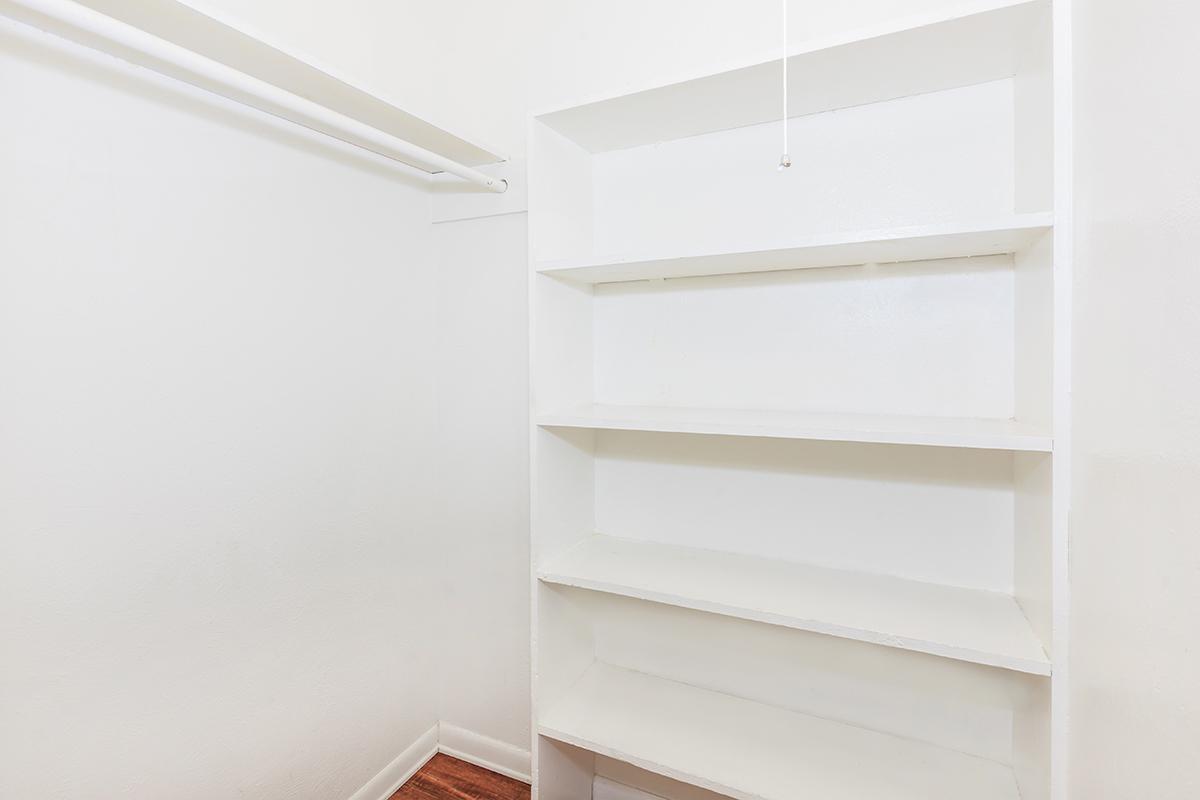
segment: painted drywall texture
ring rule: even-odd
[[[1071,519],[1072,607],[1071,797],[1080,800],[1184,800],[1200,796],[1195,760],[1200,741],[1200,535],[1200,513],[1196,488],[1200,483],[1200,366],[1200,318],[1194,309],[1200,282],[1194,253],[1200,234],[1200,110],[1189,87],[1200,66],[1194,33],[1200,26],[1200,7],[1193,3],[1161,2],[1134,5],[1114,0],[1075,2],[1076,114],[1076,247],[1073,506]]]
[[[432,529],[435,410],[431,246],[428,179],[79,48],[58,49],[6,22],[0,33],[0,370],[0,798],[43,798],[346,798],[437,721],[435,650],[421,645],[435,634],[434,600],[440,555]]]
[[[526,239],[524,213],[434,224],[438,287],[438,425],[441,503],[437,525],[443,547],[439,714],[445,722],[528,751],[530,737],[528,587],[529,583],[528,384],[527,360],[514,357],[527,352]]]
[[[437,266],[436,304],[428,306],[435,319],[418,346],[434,346],[438,417],[430,432],[438,442],[429,473],[436,510],[424,534],[438,565],[425,576],[439,594],[418,604],[432,631],[427,650],[438,659],[437,676],[425,689],[439,719],[523,750],[529,747],[527,328],[523,214],[508,217],[447,223],[430,232]],[[526,6],[471,0],[453,3],[400,3],[366,0],[338,4],[267,0],[193,0],[189,4],[323,66],[414,113],[471,138],[511,151],[524,145]],[[394,739],[390,753],[373,758],[379,770],[423,731],[414,729],[408,739]],[[409,638],[402,627],[387,633]]]

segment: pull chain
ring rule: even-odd
[[[788,126],[788,0],[782,0],[782,21],[783,43],[782,74],[782,153],[777,170],[781,171],[791,166],[791,161],[788,151],[789,147]]]

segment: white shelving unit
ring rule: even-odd
[[[671,799],[828,797],[1064,799],[1070,326],[1069,63],[1066,0],[969,0],[855,32],[839,32],[795,46],[788,57],[792,169],[778,173],[780,61],[764,61],[536,114],[530,135],[534,740],[534,793],[540,800],[577,800],[617,780]]]

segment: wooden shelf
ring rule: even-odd
[[[1048,0],[976,0],[943,10],[842,35],[805,42],[791,49],[789,60],[789,110],[797,116],[981,83],[1014,76],[1021,52],[1030,45],[1032,31],[1049,10]],[[594,154],[778,120],[782,84],[779,60],[742,64],[728,70],[540,114],[539,120]]]
[[[584,283],[596,283],[774,271],[856,265],[870,263],[891,263],[1014,253],[1028,246],[1052,228],[1052,215],[1048,213],[1031,213],[967,224],[945,224],[877,230],[809,237],[787,248],[710,253],[704,252],[681,255],[639,255],[618,258],[543,262],[537,266],[538,272]]]
[[[1050,675],[1050,661],[1015,600],[1007,595],[706,550],[595,535],[550,561],[538,573],[542,581],[709,612],[1044,676]]]
[[[1005,765],[923,743],[802,714],[595,662],[580,681],[538,721],[541,735],[620,760],[648,770],[742,800],[792,800],[802,797],[842,800],[882,798],[896,800],[1020,800],[1012,770]]]
[[[563,427],[776,438],[934,446],[1040,452],[1051,452],[1053,441],[1050,435],[1022,423],[1008,420],[804,413],[768,411],[601,405],[595,404],[562,411],[537,414],[537,425],[544,427]]]

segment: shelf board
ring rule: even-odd
[[[1015,253],[1027,247],[1051,229],[1053,217],[1051,213],[1026,213],[972,223],[943,224],[865,231],[808,237],[788,247],[762,250],[657,255],[645,254],[614,258],[542,262],[537,265],[537,272],[584,283],[595,283],[749,273],[856,265],[872,263],[892,263]]]
[[[789,113],[798,116],[1003,79],[1014,75],[1022,52],[1032,44],[1031,32],[1049,12],[1049,0],[977,0],[955,4],[953,10],[942,10],[845,34],[807,41],[790,49],[788,64]],[[783,73],[777,60],[737,65],[731,69],[540,114],[539,120],[594,154],[778,120]]]
[[[595,535],[552,560],[538,572],[542,581],[777,625],[1048,677],[1052,668],[1039,640],[1014,599],[1008,595],[727,553]]]
[[[894,800],[1020,800],[1011,767],[920,742],[830,721],[595,662],[580,681],[539,719],[539,734],[740,800],[794,800],[799,797],[845,800],[884,798]]]
[[[833,414],[746,410],[603,405],[595,404],[557,412],[539,413],[536,418],[539,426],[776,438],[1046,452],[1052,451],[1053,441],[1050,435],[1028,425],[1010,420],[896,416],[857,414]]]
[[[380,95],[335,74],[332,70],[273,43],[235,23],[176,0],[89,0],[84,4],[90,9],[293,94],[376,129],[471,167],[503,161],[500,154],[452,133],[393,104]],[[177,64],[172,64],[80,31],[63,21],[14,8],[12,15],[23,22],[286,119],[374,151],[379,149],[372,143],[325,129],[320,121],[295,115],[260,98],[238,95]],[[429,165],[412,159],[408,163],[426,171],[436,171]]]

